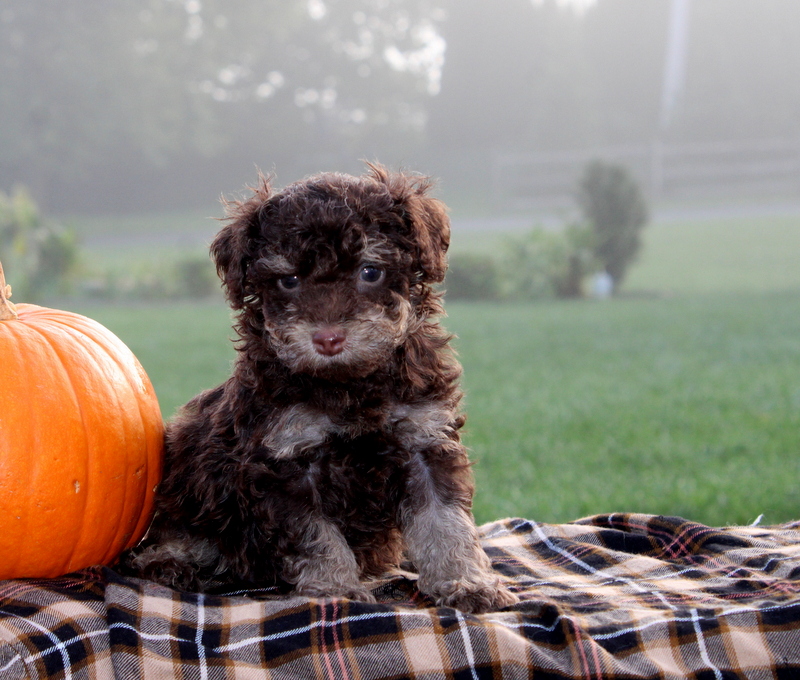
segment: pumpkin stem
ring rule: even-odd
[[[11,286],[6,284],[2,264],[0,262],[0,320],[11,320],[19,318],[14,305],[9,299],[11,296]]]

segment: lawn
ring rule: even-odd
[[[562,523],[592,513],[628,511],[674,514],[717,525],[753,522],[761,513],[769,524],[800,517],[800,267],[792,266],[800,249],[800,219],[773,220],[721,223],[655,225],[646,233],[645,250],[631,274],[624,297],[604,302],[544,302],[528,304],[449,304],[446,326],[458,336],[456,343],[465,371],[467,423],[465,439],[476,462],[476,516],[481,522],[512,515]],[[198,391],[226,378],[233,355],[230,314],[220,301],[130,305],[70,304],[115,330],[140,358],[155,384],[165,417]]]
[[[792,290],[800,293],[800,216],[745,218],[708,220],[701,223],[688,221],[657,223],[649,226],[643,233],[643,246],[640,261],[631,271],[626,286],[627,291],[657,291],[691,295],[700,292],[763,292]]]
[[[534,306],[451,305],[449,327],[459,335],[458,346],[465,369],[468,419],[466,439],[477,461],[478,494],[475,513],[482,521],[498,516],[517,515],[561,522],[597,512],[634,511],[681,515],[712,524],[749,523],[762,513],[769,522],[800,518],[800,295],[763,294],[669,299],[621,299],[606,303],[543,304]]]

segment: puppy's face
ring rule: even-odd
[[[380,178],[397,179],[374,168],[373,175],[362,179],[341,175],[320,175],[274,194],[265,182],[252,200],[238,204],[234,221],[222,230],[211,248],[233,305],[261,326],[263,340],[289,370],[333,380],[364,377],[380,369],[418,326],[426,311],[418,306],[419,292],[444,275],[444,258],[449,232],[442,205],[427,197],[403,176],[405,192],[400,200]]]
[[[251,286],[261,305],[267,337],[277,357],[293,371],[332,379],[365,376],[380,368],[407,337],[414,317],[410,299],[408,274],[400,265],[398,256],[382,238],[351,222],[343,224],[341,229],[322,230],[297,228],[279,236],[277,242],[264,247],[250,271]],[[297,249],[288,244],[306,243],[308,248]]]

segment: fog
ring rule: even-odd
[[[23,185],[50,214],[132,212],[205,206],[255,180],[257,169],[275,173],[280,185],[317,170],[359,171],[363,158],[440,177],[441,194],[462,213],[557,209],[569,204],[579,170],[594,157],[620,162],[636,174],[650,199],[660,204],[800,201],[800,4],[795,0],[613,0],[582,1],[530,0],[129,0],[103,4],[81,0],[3,0],[0,19],[0,191]]]

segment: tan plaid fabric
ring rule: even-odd
[[[562,525],[543,525],[515,518],[483,526],[484,545],[498,572],[505,576],[524,600],[511,610],[471,617],[453,609],[435,608],[415,590],[413,575],[400,573],[375,584],[379,604],[278,596],[268,591],[200,595],[179,593],[146,582],[124,579],[108,569],[91,570],[48,581],[23,580],[0,582],[0,679],[111,678],[137,679],[320,678],[354,679],[611,678],[781,679],[800,678],[800,523],[776,527],[715,529],[677,518],[614,513]]]

